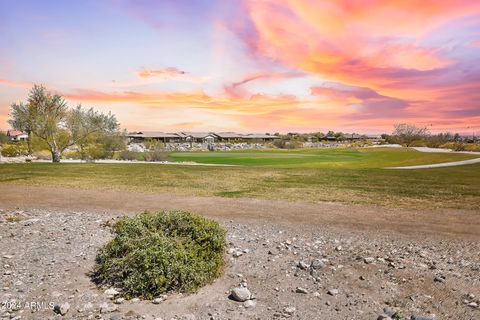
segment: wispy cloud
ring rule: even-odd
[[[163,78],[167,79],[168,78],[173,78],[185,75],[187,73],[186,72],[174,67],[166,67],[168,68],[152,69],[143,69],[137,72],[137,75],[142,78],[162,77]]]
[[[30,82],[15,81],[4,79],[0,79],[0,86],[4,86],[15,87],[31,87],[33,84]]]

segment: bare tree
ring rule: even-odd
[[[100,113],[92,109],[84,109],[79,104],[76,108],[70,109],[62,96],[48,92],[44,86],[34,85],[30,92],[26,103],[12,104],[11,118],[9,122],[12,127],[18,130],[23,130],[29,134],[29,142],[33,135],[45,141],[49,148],[52,155],[52,162],[60,162],[61,155],[68,148],[85,140],[92,134],[100,132],[113,132],[118,130],[119,125],[114,115]]]
[[[397,124],[394,126],[395,130],[392,134],[397,142],[408,147],[411,146],[412,142],[419,140],[425,139],[429,134],[429,130],[425,127],[418,127],[412,124],[403,123],[401,124]]]

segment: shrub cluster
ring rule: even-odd
[[[24,156],[28,155],[28,148],[26,144],[27,143],[12,143],[10,144],[4,144],[1,149],[1,155],[5,157],[11,157]]]
[[[117,156],[119,160],[128,160],[132,161],[135,160],[140,161],[144,161],[144,153],[140,152],[131,151],[127,150],[123,150],[119,152]]]
[[[127,298],[140,297],[151,299],[161,294],[172,291],[183,292],[194,292],[200,287],[210,282],[218,276],[221,272],[224,261],[223,257],[226,244],[224,229],[216,222],[192,213],[180,211],[166,211],[155,213],[146,212],[132,218],[124,217],[113,226],[115,237],[97,253],[96,264],[92,279],[99,285],[106,285],[121,288],[123,293]]]
[[[156,162],[163,161],[167,161],[169,158],[169,153],[162,150],[160,150],[156,149],[158,150],[149,151],[145,152],[144,157],[145,157],[145,161]]]

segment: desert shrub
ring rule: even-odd
[[[133,160],[142,161],[146,158],[144,158],[144,154],[142,152],[138,152],[126,150],[125,150],[118,152],[118,159],[121,160],[128,160],[132,161]]]
[[[476,152],[480,152],[480,144],[476,143],[472,143],[470,144],[466,144],[464,150],[467,151]]]
[[[85,146],[81,152],[83,161],[84,160],[93,160],[104,159],[108,159],[112,158],[113,154],[113,151],[109,151],[105,149],[103,145],[98,143],[94,143],[86,146]]]
[[[96,265],[93,275],[93,280],[100,285],[105,285],[121,288],[123,294],[128,298],[136,296],[150,299],[167,292],[194,292],[199,288],[215,279],[221,272],[224,261],[223,256],[226,244],[225,239],[225,230],[216,222],[192,213],[180,211],[166,211],[155,213],[145,212],[133,218],[125,217],[118,221],[113,227],[114,239],[101,248],[96,257]]]
[[[156,139],[146,139],[144,142],[145,148],[148,148],[146,149],[151,150],[164,149],[165,145],[164,143]]]
[[[274,146],[281,149],[293,149],[300,148],[302,147],[302,143],[300,141],[294,140],[279,139],[274,141]]]
[[[28,153],[28,148],[26,144],[27,143],[12,143],[10,144],[6,144],[2,146],[1,155],[5,157],[9,157],[26,156]]]
[[[465,151],[465,144],[461,142],[449,142],[439,146],[442,148],[451,149],[455,151]]]
[[[67,151],[63,153],[63,158],[67,159],[71,159],[80,160],[82,159],[82,153],[80,151],[76,151],[70,150],[72,151]]]
[[[412,147],[426,147],[427,145],[427,144],[425,140],[415,140],[410,143],[411,148]]]
[[[145,158],[145,161],[150,161],[154,162],[161,161],[167,161],[169,158],[168,153],[163,150],[160,150],[156,149],[158,150],[144,152],[146,153],[144,154]]]

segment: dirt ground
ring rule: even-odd
[[[464,319],[480,319],[480,213],[466,210],[412,210],[328,203],[317,204],[249,199],[210,198],[60,188],[0,185],[0,318],[11,319],[280,319]],[[218,220],[227,230],[229,245],[224,276],[192,295],[172,294],[156,305],[151,301],[122,300],[104,293],[107,288],[97,288],[87,275],[93,268],[96,250],[111,238],[109,226],[112,221],[125,214],[131,215],[146,210],[180,209],[190,210]],[[247,287],[253,295],[245,304],[229,299],[230,289],[241,286]],[[53,305],[63,306],[66,315],[58,315],[51,309]]]
[[[230,219],[242,222],[263,220],[282,225],[295,225],[301,228],[308,226],[313,227],[328,226],[345,230],[359,230],[392,233],[398,233],[422,237],[426,235],[467,238],[480,240],[480,212],[453,209],[415,210],[324,202],[319,204],[300,202],[241,198],[201,197],[164,194],[87,190],[63,188],[10,185],[0,185],[0,204],[2,208],[32,208],[82,210],[103,210],[121,213],[136,213],[146,210],[175,209],[193,211],[208,217]]]

